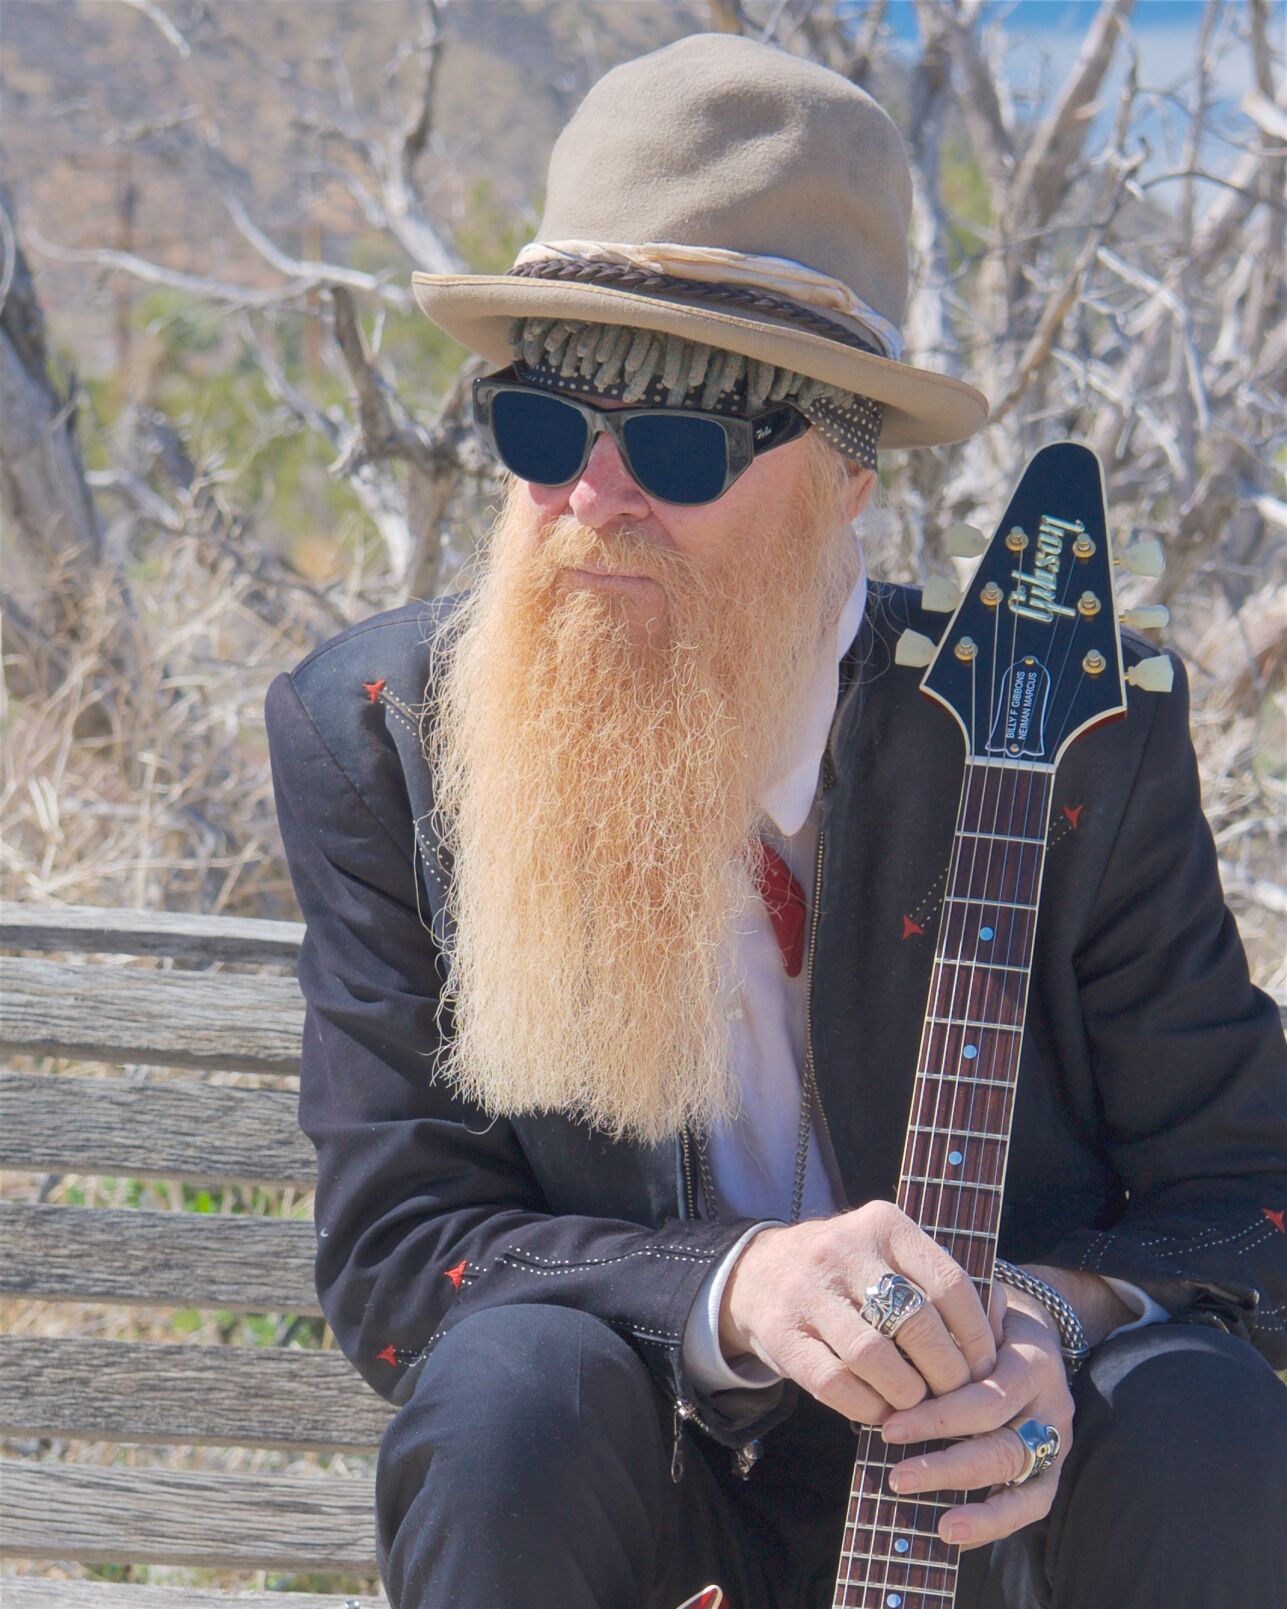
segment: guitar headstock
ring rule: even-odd
[[[1102,472],[1094,452],[1067,441],[1044,448],[1032,458],[937,647],[909,632],[899,646],[900,663],[929,663],[920,687],[950,710],[962,728],[970,759],[1054,766],[1065,749],[1086,730],[1126,713],[1126,679],[1147,690],[1169,691],[1171,665],[1165,656],[1145,661],[1124,675]],[[1161,552],[1154,543],[1133,550],[1132,568],[1160,573]],[[1151,624],[1163,623],[1166,611],[1154,610]],[[926,607],[936,607],[931,590],[926,589]]]

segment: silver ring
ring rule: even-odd
[[[1019,1438],[1025,1453],[1025,1466],[1020,1475],[1006,1484],[1017,1486],[1043,1474],[1052,1467],[1059,1455],[1061,1439],[1057,1428],[1032,1418],[1011,1420],[1007,1425]]]
[[[859,1315],[883,1336],[893,1339],[902,1325],[925,1305],[925,1294],[909,1280],[897,1273],[887,1272],[874,1284],[866,1287]]]

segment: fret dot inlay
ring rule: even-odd
[[[985,926],[980,929],[979,936],[982,941],[986,942],[991,940],[994,936],[994,929],[989,926]]]
[[[905,1554],[910,1550],[910,1542],[905,1538],[898,1538],[894,1544],[894,1549],[896,1553]]]
[[[971,1044],[967,1044],[964,1048],[962,1053],[965,1059],[972,1060],[976,1058],[978,1054],[978,1046]]]
[[[903,1601],[901,1592],[891,1592],[886,1597],[885,1602],[889,1609],[898,1609]]]
[[[959,1166],[964,1160],[962,1151],[954,1150],[948,1154],[948,1162],[953,1166]]]

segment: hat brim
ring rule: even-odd
[[[859,350],[764,315],[752,319],[659,296],[639,294],[607,286],[506,275],[443,275],[414,272],[410,278],[417,305],[432,321],[459,342],[501,368],[513,361],[507,333],[513,317],[553,317],[623,324],[668,332],[784,367],[882,402],[885,406],[879,448],[944,446],[967,439],[986,424],[989,404],[983,394],[963,381]]]

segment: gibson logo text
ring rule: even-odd
[[[1020,568],[1012,572],[1014,587],[1007,599],[1009,609],[1016,615],[1049,624],[1056,615],[1075,617],[1075,609],[1056,601],[1056,596],[1064,538],[1084,533],[1083,522],[1066,522],[1050,515],[1043,515],[1037,532],[1035,553],[1033,557],[1033,573],[1027,574]]]

